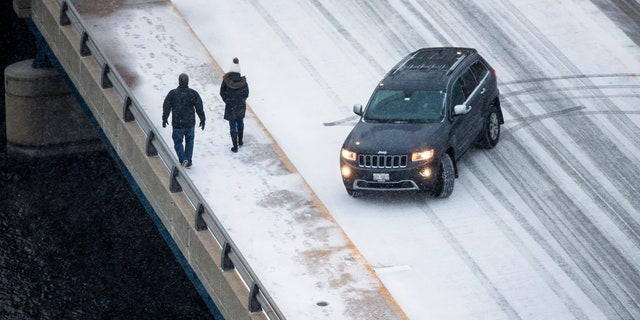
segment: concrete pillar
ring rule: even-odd
[[[5,69],[6,134],[7,142],[7,156],[12,157],[43,157],[104,150],[104,146],[97,133],[66,85],[60,74],[54,68],[32,68],[33,60],[26,60],[11,65]]]

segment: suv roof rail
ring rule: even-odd
[[[410,61],[417,55],[419,54],[420,50],[418,50],[414,52],[409,56],[405,57],[404,61],[393,67],[388,74],[389,75],[394,75],[399,71]]]
[[[463,53],[457,58],[456,62],[453,63],[449,69],[446,74],[449,75],[454,71],[457,67],[468,55],[467,53]]]

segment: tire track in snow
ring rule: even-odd
[[[379,63],[353,35],[343,25],[319,0],[309,0],[313,6],[335,29],[349,45],[351,45],[355,52],[364,58],[378,74],[385,74],[387,70]]]
[[[570,97],[566,96],[561,96],[549,97],[543,100],[538,99],[536,102],[540,102],[543,101],[547,103],[554,102],[563,101],[567,101],[571,103],[575,103],[575,100],[584,100],[603,99],[603,97],[599,97],[591,95],[581,95],[575,94]],[[628,115],[637,114],[638,110],[602,110],[598,111],[584,111],[583,114],[591,114],[614,115]],[[634,99],[639,98],[637,94],[607,94],[605,98],[617,98]],[[523,105],[527,103],[521,100],[520,101]],[[509,96],[504,98],[509,99]]]
[[[393,14],[382,15],[378,12],[384,10],[389,10],[389,5],[385,3],[379,2],[383,5],[379,5],[377,1],[362,1],[354,0],[353,3],[357,6],[373,21],[376,26],[387,26],[387,28],[378,28],[389,41],[389,44],[399,52],[401,57],[406,56],[413,49],[406,45],[398,35],[394,31],[396,29],[387,22],[394,18],[400,19],[401,23],[404,25],[410,25],[398,14]],[[375,8],[372,3],[375,3],[380,9]]]
[[[584,148],[594,155],[613,153],[610,157],[625,162],[612,161],[608,158],[598,157],[592,157],[592,160],[598,164],[601,169],[613,166],[615,170],[605,170],[604,173],[616,184],[618,189],[633,206],[640,209],[640,186],[633,181],[640,181],[640,170],[629,157],[615,146],[591,118],[587,117],[575,117],[570,121],[558,120],[561,125],[578,145],[592,149]],[[528,31],[536,42],[549,53],[547,57],[557,60],[556,64],[565,68],[573,74],[582,74],[580,70],[554,45],[516,8],[509,2],[502,0],[503,5],[518,19],[524,29],[520,34],[524,34]],[[628,133],[635,145],[640,145],[640,128],[624,114],[617,113],[611,114],[610,121],[623,132]],[[588,78],[578,78],[582,87],[595,88],[588,90],[592,96],[604,98],[596,100],[602,110],[613,111],[621,111],[617,105],[612,101]],[[566,91],[562,91],[558,94],[563,96]],[[541,104],[544,108],[546,104]]]
[[[438,38],[447,39],[446,36],[452,37],[452,41],[447,40],[443,41],[441,45],[446,46],[454,46],[461,45],[464,43],[458,33],[458,31],[451,27],[449,21],[445,21],[442,14],[440,14],[441,10],[445,10],[449,8],[446,7],[442,9],[437,9],[436,6],[442,4],[440,1],[430,1],[435,3],[428,4],[427,1],[418,1],[418,5],[422,8],[424,12],[429,13],[434,13],[429,16],[435,21],[435,24],[444,29],[445,34],[438,33]]]
[[[555,80],[570,80],[574,79],[587,78],[591,79],[596,78],[617,78],[615,77],[624,78],[637,78],[639,74],[635,73],[614,73],[612,74],[581,74],[558,76],[547,77],[533,78],[528,78],[509,81],[500,81],[498,85],[508,85],[528,83],[539,82],[543,82]]]
[[[514,118],[505,120],[505,124],[508,124],[512,122],[521,122],[519,124],[512,126],[507,129],[502,129],[503,138],[513,138],[512,136],[514,132],[541,120],[560,117],[560,116],[569,117],[582,114],[589,115],[605,115],[614,113],[631,114],[640,114],[640,110],[632,111],[585,111],[585,106],[575,106],[539,115]],[[334,126],[341,123],[335,123]]]
[[[283,29],[277,21],[261,3],[259,0],[249,0],[249,2],[269,25],[273,31],[280,39],[291,54],[295,55],[299,62],[311,77],[322,89],[333,102],[335,107],[345,105],[337,93],[314,66],[312,62],[307,57],[300,53],[300,50],[292,39],[288,36],[287,32]]]
[[[588,295],[591,300],[604,302],[600,296],[594,295],[585,281],[577,276],[574,271],[569,269],[569,263],[553,247],[528,221],[524,213],[505,195],[501,191],[485,173],[481,169],[474,157],[467,157],[464,162],[469,169],[469,171],[498,201],[514,218],[527,232],[532,238],[549,256],[556,264],[579,288]],[[561,300],[575,318],[576,319],[589,319],[586,315],[556,279],[556,278],[532,252],[527,247],[516,233],[496,212],[496,208],[483,196],[476,192],[469,193],[494,223],[526,259],[533,265],[534,269],[550,288]],[[461,181],[472,183],[469,178],[461,177]]]
[[[570,91],[595,90],[618,89],[640,89],[640,85],[594,85],[588,86],[585,85],[581,86],[575,86],[567,87],[567,86],[552,88],[544,88],[540,86],[534,86],[513,91],[501,92],[502,97],[509,97],[517,95],[525,94],[529,94],[538,91],[546,91],[544,92],[559,91],[566,92]],[[610,95],[605,94],[598,96],[592,94],[591,97],[595,99],[608,99]],[[640,94],[636,94],[631,96],[640,98]],[[570,98],[574,98],[573,96]]]
[[[601,291],[610,292],[608,285],[615,285],[616,292],[628,298],[638,297],[638,289],[633,280],[638,276],[637,270],[618,252],[609,253],[609,248],[614,248],[606,237],[601,234],[584,213],[577,210],[575,204],[569,207],[565,204],[571,204],[570,198],[556,184],[553,189],[555,193],[549,197],[554,201],[544,200],[538,193],[541,189],[531,190],[528,202],[537,214],[542,214],[558,212],[568,212],[572,214],[571,219],[578,223],[578,229],[567,223],[566,228],[571,231],[571,237],[564,239],[563,228],[557,228],[554,221],[563,217],[557,216],[552,219],[544,219],[547,223],[550,230],[557,229],[553,233],[556,238],[563,240],[561,244],[580,261],[583,268],[593,268],[603,263],[607,272],[612,271],[616,276],[615,281],[606,283],[602,282],[599,276],[607,276],[607,273],[586,273]],[[544,74],[533,66],[520,61],[523,56],[513,52],[514,46],[509,45],[509,38],[501,30],[481,9],[466,1],[465,3],[456,3],[460,12],[473,12],[464,19],[490,37],[504,56],[509,58],[508,65],[513,66],[513,70],[523,70],[525,74]],[[577,182],[586,180],[606,192],[586,169],[582,168],[582,172],[576,173],[572,163],[557,149],[560,144],[546,128],[542,127],[541,131],[532,134],[545,145],[559,164],[564,164],[565,171],[572,175]],[[622,313],[626,313],[626,308],[630,307],[631,311],[627,315],[639,313],[636,301],[631,300],[631,306],[626,305],[614,297],[607,295],[607,301]],[[627,234],[637,239],[634,228],[629,228],[616,217],[618,213],[609,207],[610,203],[600,201],[599,205],[620,225],[622,230],[627,230]],[[572,242],[587,242],[585,248],[596,248],[605,260],[598,260],[591,254],[585,254],[572,247]],[[526,148],[521,148],[528,161],[535,163],[535,159],[529,154]],[[525,111],[512,110],[522,116],[532,116]],[[506,178],[514,179],[519,173],[515,170]],[[629,217],[629,213],[619,206],[617,207]],[[628,273],[619,271],[620,264]],[[615,198],[609,197],[611,203],[616,204]],[[546,176],[546,181],[552,181],[551,177]],[[556,141],[552,146],[548,141]],[[632,295],[626,294],[628,289]],[[588,184],[587,189],[593,188]],[[634,222],[632,219],[626,221]]]
[[[546,40],[542,34],[539,31],[535,33],[537,39],[545,45],[545,48],[553,53],[552,57],[556,57],[562,60],[563,65],[568,65],[568,68],[576,70],[578,69],[569,62],[563,55],[561,51],[556,48]],[[591,122],[585,117],[580,117],[583,121],[577,125],[570,125],[576,121],[574,120],[564,122],[565,126],[562,128],[584,127],[597,128],[594,131],[595,134],[581,134],[577,135],[581,137],[587,136],[591,137],[593,136],[600,137],[606,135],[600,130],[599,130],[595,123]],[[595,146],[600,148],[600,150],[587,150],[591,152],[591,154],[604,153],[609,149],[603,149],[605,145],[612,145],[607,141],[602,141],[602,140],[595,144],[591,143],[586,143],[580,144],[580,140],[576,142],[579,144],[591,147]],[[607,104],[605,109],[612,114],[626,114],[621,110],[612,102],[608,99]],[[623,119],[630,123],[632,128],[638,133],[639,128],[627,117]],[[526,25],[527,30],[535,30],[535,27],[528,22],[523,22],[523,25]],[[556,91],[563,93],[562,89],[557,91],[557,87],[551,86],[549,91]],[[571,96],[560,95],[560,98],[571,100]],[[527,19],[520,13],[518,13],[519,19],[522,21]],[[535,99],[543,99],[545,95],[538,95]],[[592,87],[596,87],[589,81],[584,85],[591,85]],[[616,155],[616,158],[625,158],[624,155]],[[600,92],[599,91],[599,96],[605,97],[608,96]],[[582,174],[588,174],[588,170],[582,170]],[[505,7],[511,7],[511,4],[505,4]],[[511,11],[518,11],[515,8],[511,8]],[[573,161],[577,161],[577,159],[569,159]],[[615,176],[611,180],[616,181]],[[632,164],[633,160],[627,163]],[[544,106],[546,104],[542,103],[540,104]],[[604,165],[606,166],[606,163],[600,163]],[[624,190],[627,188],[618,188]]]
[[[428,19],[426,19],[424,15],[419,13],[419,9],[414,5],[407,0],[401,0],[402,3],[406,8],[409,12],[413,13],[414,17],[420,21],[423,25],[438,41],[440,46],[450,46],[449,42],[435,27]],[[420,2],[423,3],[425,2]]]
[[[491,280],[457,239],[455,236],[433,210],[423,202],[419,202],[418,206],[428,218],[433,225],[457,254],[464,262],[470,270],[499,306],[503,312],[507,314],[510,319],[522,319],[522,318],[509,302],[502,294]]]
[[[606,207],[602,209],[611,216],[613,220],[617,222],[621,229],[625,230],[628,235],[630,234],[632,238],[637,229],[628,227],[615,216],[619,212],[623,212],[624,209],[617,210],[613,210]],[[612,300],[611,295],[607,292],[602,294],[608,297],[607,298],[612,305],[617,306],[614,308],[623,314],[627,314],[624,316],[629,316],[629,314],[625,312],[627,307],[623,302]],[[576,169],[570,168],[572,167],[567,168],[568,164],[564,163],[559,155],[561,155],[562,151],[556,149],[554,158],[558,158],[557,162],[565,167],[565,172],[570,172]],[[576,181],[579,181],[585,179],[585,175],[580,172],[577,176],[574,172],[572,176],[580,178]],[[625,284],[625,280],[620,280],[617,284],[621,289],[626,290]],[[591,193],[592,198],[597,199],[603,195],[603,193],[599,194],[596,191]],[[637,307],[636,303],[632,301],[631,312],[637,313]],[[606,286],[611,284],[602,283],[597,287],[601,288],[598,290],[608,289]],[[601,207],[609,205],[605,202],[604,204],[601,198],[598,203]],[[533,135],[538,139],[542,139],[543,135],[537,133]],[[579,236],[578,240],[583,237],[590,237],[590,234],[587,233]],[[586,176],[588,179],[593,180],[593,178],[589,172]],[[587,185],[586,187],[587,191],[591,191],[592,185]],[[547,137],[551,137],[549,132],[543,132]],[[613,198],[609,203],[617,204]],[[596,186],[602,190],[604,189],[601,185]],[[595,277],[590,277],[595,280],[599,280],[600,279]],[[628,299],[626,298],[614,298],[612,299]],[[546,147],[548,150],[550,146],[547,145]],[[610,254],[606,251],[605,249],[605,254]],[[635,275],[630,283],[634,283],[633,279]],[[633,291],[638,291],[634,287]],[[589,267],[588,264],[583,266]],[[633,222],[633,220],[629,220],[627,221]],[[636,273],[635,269],[633,273]],[[623,292],[622,295],[626,295]],[[582,168],[585,172],[584,168]],[[584,181],[582,184],[584,185]],[[615,265],[611,265],[612,267]]]
[[[599,168],[605,168],[603,172],[616,187],[619,192],[635,208],[640,208],[638,184],[633,182],[640,180],[640,174],[636,165],[637,161],[632,160],[633,155],[627,155],[617,148],[590,118],[585,116],[578,116],[571,119],[557,119],[558,123],[569,133],[574,141],[591,155],[612,154],[608,157],[591,157],[593,161],[597,163]],[[570,157],[569,161],[577,168],[580,179],[591,188],[597,188],[597,192],[593,192],[590,196],[602,199],[601,195],[605,194],[607,200],[604,204],[598,203],[608,215],[635,244],[640,248],[640,225],[634,216],[608,195],[608,191],[594,178],[589,170],[581,166],[578,159]],[[622,128],[621,131],[630,135],[630,139],[635,145],[640,146],[640,128],[600,90],[590,90],[593,97],[606,97],[598,100],[604,105],[601,110],[612,111],[610,119],[615,120],[614,125]],[[558,48],[551,43],[528,21],[526,17],[509,3],[504,4],[515,15],[523,26],[533,34],[533,38],[552,54],[546,56],[560,60],[560,64],[575,73],[580,74],[578,68],[569,61]],[[585,86],[594,86],[589,78],[580,78]],[[563,93],[552,96],[566,97]],[[541,98],[540,105],[545,106]],[[592,128],[592,132],[587,132],[588,128]],[[609,161],[613,159],[623,161]],[[613,170],[607,170],[613,166]]]
[[[591,2],[599,8],[603,12],[617,25],[625,32],[630,39],[640,46],[640,4],[635,0],[591,0]]]
[[[621,251],[611,244],[604,234],[578,209],[578,205],[564,193],[551,176],[545,173],[536,160],[531,158],[527,152],[527,147],[514,140],[510,140],[510,155],[494,155],[491,160],[495,166],[505,173],[504,177],[527,204],[548,230],[585,275],[611,308],[622,318],[638,317],[638,305],[634,298],[638,294],[637,279],[638,270],[626,259]],[[585,291],[595,304],[600,300],[594,300],[594,294],[589,291]],[[525,177],[520,176],[523,171],[530,173]],[[538,176],[533,176],[530,172],[538,172]],[[569,275],[573,279],[577,275]]]
[[[591,280],[613,306],[617,304],[617,308],[627,308],[624,304],[611,300],[627,295],[624,293],[629,291],[632,297],[637,297],[638,293],[637,281],[633,280],[639,275],[636,267],[626,259],[622,253],[602,234],[585,213],[575,209],[578,207],[557,184],[551,176],[545,176],[536,184],[530,179],[520,184],[529,184],[534,186],[526,199],[528,204],[538,216],[554,214],[555,218],[547,219],[541,218],[554,236],[580,266],[583,269],[587,268],[587,273]],[[516,154],[511,161],[505,161],[491,160],[497,168],[501,168],[512,185],[516,185],[514,176],[521,175],[523,158],[532,158],[525,146],[520,145],[521,154]],[[574,253],[577,249],[571,244],[575,241],[588,243],[587,248],[603,246],[595,256],[590,256],[585,259],[578,259]],[[600,264],[603,257],[608,261],[604,265],[604,272],[616,275],[613,283],[600,281],[601,273],[593,273],[591,264]],[[605,200],[601,199],[602,195],[587,186],[582,187],[599,205]],[[564,223],[563,228],[556,228],[555,223],[562,220],[568,212],[575,223]],[[551,151],[557,157],[562,151],[547,143],[542,143],[543,147]],[[615,295],[610,294],[608,287],[614,284],[619,287],[621,294]],[[528,170],[530,178],[534,178],[531,173],[542,172],[545,168],[538,167]],[[611,218],[620,226],[625,226],[624,221],[618,221],[615,216]],[[509,171],[503,169],[513,164],[519,164]],[[571,237],[565,239],[564,234],[565,230],[570,231]],[[564,164],[562,169],[566,172],[573,169]],[[521,188],[516,188],[521,196],[527,193]],[[552,195],[545,195],[544,190],[553,190]],[[627,234],[637,232],[633,229],[625,230]],[[516,139],[508,139],[509,143],[520,142]],[[619,266],[627,271],[619,272]],[[633,302],[633,308],[637,309],[637,303]],[[544,185],[543,181],[548,181],[550,185]],[[581,230],[575,230],[577,225]],[[509,152],[515,152],[512,148]],[[628,291],[627,286],[632,287]]]
[[[510,63],[510,65],[518,65],[520,56],[510,54],[509,48],[515,47],[509,44],[509,38],[504,34],[500,34],[497,32],[495,30],[502,30],[493,26],[493,30],[481,29],[492,38],[494,43],[498,44],[497,47],[501,49],[501,45],[505,47],[504,51],[508,54],[505,55],[515,62]],[[469,19],[471,23],[475,22],[477,25],[482,26],[483,24],[478,21],[474,21],[475,19],[472,15]],[[595,282],[597,283],[599,279],[595,273],[590,273],[590,277],[596,280]],[[605,290],[608,291],[608,288],[605,283],[600,283],[601,290]],[[571,241],[567,240],[568,241],[561,242],[564,248],[571,244]],[[513,67],[513,70],[527,70],[526,68],[522,69],[523,66]],[[561,236],[560,239],[564,236],[562,230],[558,229],[556,233]],[[484,16],[478,20],[486,21],[491,21],[488,17]],[[468,4],[462,5],[467,8],[474,7],[467,3]],[[515,171],[511,174],[516,176],[519,172]],[[520,115],[523,116],[533,116],[532,114]],[[536,202],[534,200],[533,204],[529,204],[530,206],[536,208],[532,205]],[[576,278],[577,276],[573,274],[572,278]],[[537,74],[533,72],[529,72],[529,74]],[[589,295],[593,298],[593,294]],[[598,301],[599,300],[595,300],[594,303]],[[477,13],[480,10],[476,10]],[[568,252],[571,252],[570,248]],[[498,165],[495,166],[499,167]]]

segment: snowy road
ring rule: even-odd
[[[413,319],[640,319],[640,94],[639,3],[634,1],[470,1],[339,1],[173,0],[174,3],[223,69],[237,55],[252,86],[251,106],[271,134],[374,269],[406,313]],[[346,194],[338,173],[338,150],[355,120],[350,108],[353,103],[365,103],[379,78],[405,54],[420,47],[452,45],[476,47],[497,70],[505,121],[501,143],[493,150],[473,150],[459,163],[460,175],[450,199],[435,199],[421,195],[394,195],[353,199]]]
[[[212,56],[226,70],[232,58],[238,56],[251,87],[249,103],[259,119],[373,269],[410,319],[640,319],[640,47],[640,4],[636,1],[569,0],[345,1],[172,0]],[[497,70],[505,122],[500,143],[493,150],[471,150],[458,165],[460,172],[452,197],[444,199],[412,194],[373,196],[354,199],[346,195],[338,170],[338,151],[356,119],[350,108],[355,103],[365,103],[381,76],[402,57],[419,47],[446,46],[474,46]],[[260,130],[253,119],[248,120],[245,147],[237,154],[231,154],[215,77],[201,52],[184,50],[184,39],[166,35],[181,25],[147,0],[128,0],[139,4],[112,18],[109,12],[94,12],[87,17],[106,47],[120,48],[114,51],[121,71],[146,104],[151,118],[160,120],[159,106],[166,91],[175,85],[175,75],[188,66],[194,87],[200,90],[208,112],[207,131],[197,134],[194,159],[199,161],[189,174],[205,195],[215,195],[216,206],[244,204],[248,207],[217,211],[221,219],[238,240],[251,260],[284,253],[279,248],[261,248],[260,237],[301,238],[310,234],[331,244],[316,222],[306,221],[308,229],[297,230],[307,215],[303,196],[271,187],[280,183],[284,188],[299,185],[279,163],[270,163],[259,156],[274,150],[250,130]],[[288,267],[266,262],[261,271],[287,278]],[[235,181],[237,170],[249,172],[256,180]],[[260,171],[271,171],[274,181],[260,181]],[[263,207],[273,208],[274,217],[261,215]],[[297,304],[295,293],[290,296],[283,304]]]

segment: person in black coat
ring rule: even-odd
[[[238,58],[234,58],[229,71],[223,76],[223,80],[220,89],[220,95],[225,104],[224,119],[229,122],[231,139],[233,147],[231,149],[232,152],[238,152],[238,147],[243,145],[244,122],[243,121],[246,111],[246,100],[249,95],[249,89],[246,77],[241,75],[239,62]]]
[[[205,115],[201,98],[198,92],[188,87],[188,83],[189,79],[187,74],[183,73],[178,76],[179,86],[168,93],[164,101],[163,106],[162,125],[164,129],[168,123],[168,118],[170,113],[172,113],[172,123],[173,131],[172,136],[174,143],[174,147],[180,163],[183,167],[190,168],[192,165],[192,160],[194,141],[195,114],[197,114],[200,120],[199,126],[203,131],[205,127]],[[185,143],[183,146],[183,139]]]

